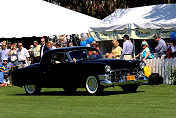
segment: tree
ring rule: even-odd
[[[102,19],[114,12],[116,9],[121,8],[130,8],[143,6],[150,5],[161,4],[165,4],[176,3],[176,0],[43,0],[45,1],[53,3],[58,4],[63,7],[71,9],[81,13],[101,19]]]

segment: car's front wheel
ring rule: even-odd
[[[89,94],[97,94],[101,93],[104,89],[99,83],[96,77],[94,76],[88,76],[86,80],[86,89]]]
[[[36,85],[24,85],[24,88],[26,92],[26,94],[36,94],[40,93],[41,89],[42,88]]]

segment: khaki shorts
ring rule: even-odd
[[[124,55],[123,59],[126,60],[132,60],[132,56],[130,55]]]

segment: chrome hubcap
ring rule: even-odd
[[[98,87],[98,84],[96,78],[94,76],[90,76],[89,78],[88,76],[86,83],[86,87],[89,93],[93,93],[92,94],[96,92]]]
[[[27,92],[31,94],[32,93],[34,93],[36,86],[34,85],[25,85],[25,88]]]

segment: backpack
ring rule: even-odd
[[[149,85],[154,85],[163,84],[163,78],[157,73],[152,73],[149,77],[149,82],[148,80]]]

